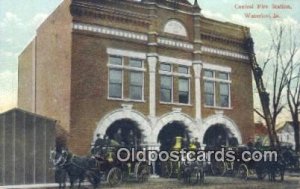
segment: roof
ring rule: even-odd
[[[57,121],[55,119],[44,116],[34,113],[18,108],[14,108],[12,109],[11,109],[7,111],[0,113],[0,117],[1,116],[14,112],[19,112],[27,114],[31,116],[40,118],[55,122]]]

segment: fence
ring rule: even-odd
[[[55,145],[55,121],[51,119],[18,109],[13,109],[0,115],[0,185],[34,184],[49,183],[53,182],[54,178],[51,164],[49,160],[49,155],[50,151]]]

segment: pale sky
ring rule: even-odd
[[[0,0],[0,112],[2,112],[17,106],[17,74],[18,56],[34,36],[37,28],[43,21],[63,0]],[[256,44],[256,51],[258,60],[263,60],[266,55],[266,50],[270,41],[269,34],[268,32],[270,27],[279,23],[284,23],[295,27],[300,28],[300,16],[299,12],[300,8],[300,0],[213,0],[198,0],[203,14],[208,17],[223,21],[232,22],[250,27],[253,36]],[[270,9],[266,10],[248,10],[236,9],[236,5],[256,5],[262,3],[271,7],[274,2],[278,5],[283,4],[288,4],[293,9],[274,10]],[[266,14],[275,13],[280,15],[280,18],[274,19],[267,18],[263,19],[246,18],[244,13]],[[258,104],[257,98],[255,98],[255,104]],[[189,0],[193,3],[195,0]]]

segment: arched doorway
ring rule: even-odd
[[[229,146],[234,146],[238,144],[238,141],[231,132],[225,125],[221,124],[215,124],[208,128],[204,135],[203,143],[207,146],[226,146],[231,145]]]
[[[140,145],[143,141],[142,131],[138,128],[138,124],[134,121],[129,119],[122,119],[114,122],[110,125],[106,131],[106,134],[110,139],[119,140],[118,137],[123,143],[123,145],[128,146],[136,145],[134,146]]]
[[[162,128],[158,135],[157,141],[161,144],[159,149],[168,151],[172,149],[175,144],[175,137],[179,136],[185,138],[189,141],[190,139],[190,133],[187,128],[183,123],[178,121],[174,121],[174,122],[169,123]]]

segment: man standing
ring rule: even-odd
[[[114,140],[120,145],[121,145],[123,140],[122,139],[122,131],[120,127],[117,131],[118,132],[114,134]]]

